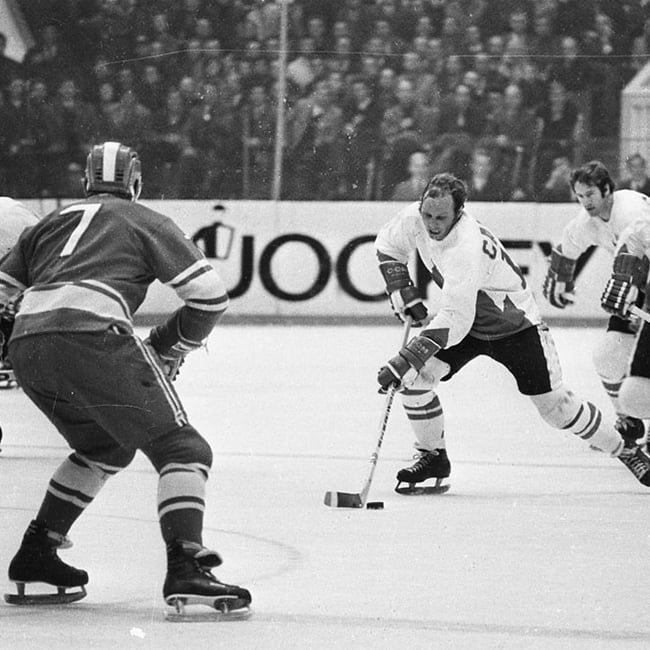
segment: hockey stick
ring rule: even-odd
[[[392,384],[387,392],[386,398],[380,421],[378,438],[375,449],[370,458],[370,467],[364,485],[359,493],[351,493],[332,491],[326,492],[324,499],[325,506],[344,508],[363,508],[366,502],[377,464],[379,454],[382,444],[395,394],[398,388],[397,384]],[[403,329],[402,343],[401,347],[404,347],[408,341],[411,325],[411,317],[407,317]]]
[[[650,324],[650,314],[644,310],[632,304],[629,309],[629,313],[633,315],[638,317],[644,321]]]

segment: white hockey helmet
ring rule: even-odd
[[[133,201],[137,200],[140,194],[142,185],[140,160],[136,151],[130,147],[117,142],[108,141],[94,146],[88,155],[83,182],[84,190],[87,195],[99,193],[108,193],[126,197]]]

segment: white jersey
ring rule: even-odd
[[[582,207],[576,217],[571,220],[564,228],[561,241],[561,254],[570,259],[576,259],[592,245],[599,246],[613,255],[618,246],[621,234],[635,222],[650,223],[650,197],[635,191],[625,189],[612,192],[612,204],[609,221],[604,221],[598,217],[592,217]]]
[[[486,228],[464,210],[459,220],[442,241],[430,239],[419,212],[419,202],[415,202],[402,210],[380,230],[375,243],[376,251],[406,264],[415,250],[441,290],[441,307],[426,326],[426,333],[444,348],[454,346],[468,335],[485,340],[504,338],[527,328],[542,323],[539,309],[520,269],[510,258],[499,240]]]
[[[14,246],[23,230],[38,223],[39,218],[23,204],[11,198],[0,196],[0,257],[2,257]]]

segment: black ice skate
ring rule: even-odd
[[[643,485],[650,487],[650,459],[645,450],[634,442],[626,440],[624,448],[618,458],[635,476]]]
[[[215,578],[209,569],[221,565],[221,559],[217,553],[209,550],[196,543],[180,540],[168,545],[168,567],[166,579],[163,588],[163,593],[166,603],[174,608],[174,612],[168,612],[166,618],[172,621],[219,620],[247,618],[250,614],[251,595],[249,591],[239,586],[225,584]],[[206,615],[186,613],[186,605],[206,605],[216,610]]]
[[[640,419],[629,416],[621,415],[618,418],[615,424],[616,429],[624,440],[628,443],[635,443],[644,438],[644,446],[648,444],[646,439],[645,441],[646,431],[644,422]]]
[[[429,494],[440,494],[449,490],[450,485],[443,483],[443,479],[449,478],[451,467],[445,448],[431,451],[421,450],[416,457],[417,461],[410,467],[400,470],[397,474],[396,478],[398,482],[395,491],[400,494],[412,495]],[[415,485],[431,478],[435,478],[435,485],[420,486]],[[401,483],[407,483],[408,487],[402,487]]]
[[[88,581],[87,571],[80,570],[66,564],[57,556],[57,549],[71,548],[72,544],[68,538],[49,530],[36,521],[32,521],[25,534],[21,546],[9,565],[9,579],[17,585],[17,594],[5,594],[6,603],[17,605],[39,605],[64,604],[78,601],[86,596],[85,586]],[[25,585],[29,583],[43,583],[57,588],[57,593],[38,594],[40,593],[25,594]],[[66,589],[79,588],[72,591]]]

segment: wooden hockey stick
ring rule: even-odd
[[[327,491],[324,498],[324,504],[331,507],[346,508],[363,508],[366,503],[377,464],[379,454],[382,444],[395,394],[398,388],[397,384],[392,384],[387,392],[383,410],[380,420],[378,440],[375,449],[370,458],[370,467],[364,485],[359,493],[350,493],[334,491]],[[404,347],[408,341],[412,321],[411,317],[407,317],[404,326],[401,347]]]
[[[650,323],[650,314],[644,310],[632,304],[629,309],[629,313],[638,317],[646,322]]]

